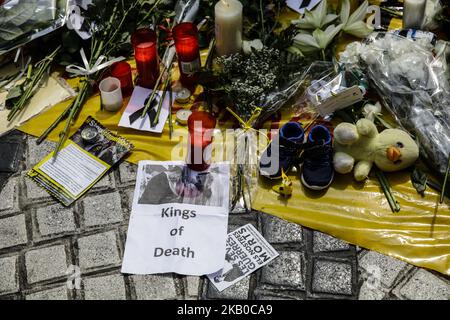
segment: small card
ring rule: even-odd
[[[228,234],[226,245],[225,263],[224,268],[207,276],[220,293],[232,285],[238,282],[248,275],[267,264],[279,255],[275,250],[251,224],[247,224]]]
[[[360,88],[356,85],[349,88],[343,90],[337,93],[323,101],[319,104],[315,106],[322,117],[329,115],[339,110],[343,109],[356,103],[363,100],[363,95]]]
[[[78,199],[103,177],[110,168],[124,157],[133,147],[127,140],[112,133],[90,116],[70,139],[66,141],[56,158],[53,158],[53,152],[46,157],[28,173],[28,177],[67,206],[71,205],[74,201]]]
[[[289,8],[301,14],[302,14],[307,10],[311,11],[314,7],[322,1],[323,0],[287,0],[286,3]]]
[[[153,102],[144,118],[140,118],[144,109],[147,98],[152,94],[152,90],[137,86],[136,86],[128,104],[120,120],[119,125],[121,127],[134,128],[132,129],[157,133],[162,133],[169,114],[169,94],[166,93],[158,119],[155,119],[157,112],[157,106],[162,96],[162,91],[158,91]],[[152,127],[152,122],[156,124]]]

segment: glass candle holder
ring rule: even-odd
[[[133,85],[131,67],[127,62],[122,61],[116,63],[112,65],[111,70],[111,76],[116,78],[119,79],[121,86],[122,92],[124,96],[130,96],[133,90]]]
[[[99,85],[99,89],[101,94],[101,102],[104,109],[108,111],[113,112],[118,111],[122,107],[123,103],[123,99],[120,80],[116,78],[111,77],[107,77],[101,81]]]
[[[177,25],[173,28],[172,32],[175,44],[175,47],[177,54],[180,72],[180,80],[183,85],[188,86],[192,86],[197,82],[198,78],[197,74],[200,69],[200,57],[198,39],[198,32],[195,24],[189,22],[185,22]]]
[[[159,64],[157,50],[157,37],[155,32],[148,28],[141,28],[134,32],[131,38],[131,42],[133,46],[135,54],[135,59],[139,77],[138,81],[138,85],[146,88],[153,89],[159,74]]]
[[[216,119],[206,111],[195,111],[188,117],[188,124],[189,140],[188,145],[187,166],[191,169],[197,171],[203,171],[209,168],[211,163],[212,153],[213,130],[216,125]]]

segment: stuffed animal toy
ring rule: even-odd
[[[350,123],[342,123],[337,126],[334,131],[334,147],[335,151],[334,158],[334,167],[337,172],[343,174],[350,173],[354,168],[354,176],[357,181],[362,181],[367,178],[374,163],[381,171],[392,172],[404,169],[412,165],[418,159],[419,153],[418,146],[408,133],[398,129],[387,129],[379,133],[374,123],[367,119],[360,119],[355,125]]]

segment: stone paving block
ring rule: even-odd
[[[113,173],[112,172],[108,174],[107,174],[100,179],[92,188],[90,191],[91,192],[97,192],[102,190],[113,189],[115,188],[115,181]]]
[[[84,212],[84,223],[86,227],[105,225],[120,222],[123,220],[123,217],[120,194],[117,192],[88,197],[83,200]]]
[[[13,216],[6,218],[0,219],[0,249],[17,246],[18,245],[27,244],[27,236],[25,220],[25,214],[20,214],[22,215]]]
[[[364,281],[360,288],[358,299],[361,300],[382,300],[385,296],[386,294],[380,288],[369,281]]]
[[[429,272],[425,270],[421,269],[415,273],[411,279],[398,290],[398,292],[402,297],[413,300],[450,300],[450,282],[440,278]]]
[[[221,292],[219,292],[209,280],[206,280],[207,284],[206,298],[211,299],[239,300],[247,300],[249,295],[250,285],[250,276],[248,276],[226,289]]]
[[[290,223],[286,221],[266,214],[262,214],[263,230],[263,234],[267,241],[271,243],[287,243],[302,242],[302,230],[301,226],[294,223]]]
[[[15,177],[8,180],[3,188],[0,193],[0,216],[8,213],[15,212],[19,210],[18,205],[18,197],[19,185],[18,187],[19,182],[19,178]]]
[[[136,181],[137,171],[138,166],[127,162],[123,162],[119,167],[119,171],[120,179],[121,183],[130,185],[130,184],[134,185]]]
[[[55,204],[57,205],[53,205],[36,209],[36,215],[35,215],[37,224],[38,234],[43,237],[68,233],[76,231],[77,227],[75,223],[74,216],[73,208],[67,208],[59,204]]]
[[[394,283],[399,273],[407,264],[407,263],[373,251],[368,251],[359,261],[359,267],[363,270],[369,275],[380,278],[381,283],[389,289]]]
[[[163,275],[133,275],[132,278],[134,284],[136,295],[137,300],[164,300],[175,299],[177,298],[177,294],[174,280],[171,274],[165,274]]]
[[[295,251],[281,251],[279,256],[267,265],[262,268],[261,279],[262,284],[265,285],[277,286],[303,290],[305,289],[305,275],[304,256],[302,253]]]
[[[255,297],[256,300],[268,301],[273,300],[304,300],[304,298],[298,297],[289,296],[283,295],[278,295],[268,292],[266,293],[258,293]]]
[[[124,280],[122,275],[106,275],[108,276],[103,276],[83,279],[84,287],[84,294],[86,300],[126,300],[126,293]]]
[[[0,258],[0,295],[8,294],[16,292],[19,290],[19,286],[17,272],[17,262],[18,256],[8,257]]]
[[[316,259],[314,262],[312,286],[312,291],[315,293],[324,293],[333,294],[352,295],[352,266],[347,263],[320,259]]]
[[[200,277],[194,276],[187,276],[186,279],[187,286],[186,287],[186,292],[188,296],[194,296],[198,297],[199,288],[200,282]]]
[[[37,184],[29,178],[26,176],[26,172],[25,172],[21,174],[25,182],[27,199],[27,202],[35,202],[48,201],[52,201],[57,204],[57,201],[53,199],[51,195]]]
[[[60,286],[60,287],[49,289],[27,294],[26,296],[26,300],[67,300],[69,299],[66,286]]]
[[[65,277],[65,273],[67,270],[68,266],[64,244],[54,246],[36,249],[29,251],[25,254],[25,259],[28,283],[32,284],[38,282],[61,277]]]
[[[112,231],[108,231],[108,232],[86,236],[78,239],[79,259],[80,268],[84,271],[93,268],[113,266],[121,263],[121,259],[118,251],[116,234]]]
[[[323,233],[315,231],[314,233],[313,231],[313,251],[316,252],[322,252],[337,251],[348,250],[351,248],[349,244],[347,242]]]
[[[56,143],[45,140],[39,145],[36,145],[36,138],[34,137],[28,136],[28,140],[27,143],[28,147],[27,158],[26,156],[27,162],[27,169],[31,169],[55,149]]]

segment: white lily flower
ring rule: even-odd
[[[333,25],[328,26],[324,31],[320,29],[315,29],[312,35],[308,34],[299,34],[295,36],[294,41],[294,45],[303,53],[309,53],[314,52],[320,50],[324,51],[334,38],[341,30],[343,25],[341,24],[337,26]]]
[[[363,38],[367,36],[374,31],[373,27],[369,26],[364,20],[367,14],[367,9],[369,5],[368,1],[366,0],[361,4],[359,8],[354,11],[352,15],[350,15],[350,4],[349,0],[343,0],[342,3],[340,15],[340,20],[344,25],[342,29],[344,32],[353,35],[357,37]]]
[[[295,24],[298,28],[303,29],[307,29],[311,30],[320,28],[320,29],[334,21],[338,16],[334,14],[327,14],[327,1],[323,0],[313,11],[305,10],[305,13],[301,19],[296,20],[292,20],[291,24]]]

